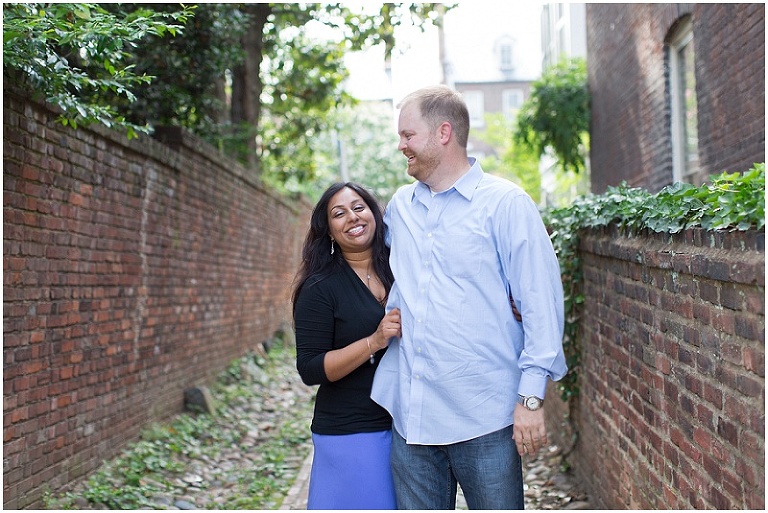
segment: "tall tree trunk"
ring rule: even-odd
[[[435,4],[435,10],[437,13],[437,18],[435,22],[438,32],[439,56],[441,68],[441,79],[439,83],[453,86],[453,81],[450,75],[449,67],[446,54],[445,43],[444,18],[446,10],[444,4],[440,3]]]
[[[253,4],[245,3],[242,10],[249,16],[250,20],[247,32],[241,39],[241,43],[246,56],[242,65],[238,66],[233,70],[232,83],[232,94],[231,119],[234,126],[246,129],[247,138],[244,142],[244,160],[255,169],[259,167],[258,148],[255,136],[258,128],[261,108],[260,97],[263,88],[259,71],[263,56],[263,29],[272,10],[271,5],[266,3],[259,3]]]

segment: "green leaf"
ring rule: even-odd
[[[136,98],[131,91],[139,83],[143,83],[146,79],[139,80],[129,71],[128,54],[122,50],[128,44],[140,41],[149,35],[169,26],[174,18],[145,8],[146,19],[133,21],[122,12],[124,7],[110,7],[111,11],[98,4],[32,4],[3,4],[4,68],[14,70],[29,77],[28,85],[67,113],[58,120],[68,119],[67,124],[76,128],[75,118],[84,125],[110,119],[115,127],[126,129],[131,125],[114,117],[115,98],[106,99],[102,94],[103,90],[119,91],[107,81],[120,84],[120,95],[131,101]],[[183,7],[181,11],[190,14],[191,8]],[[182,30],[181,26],[175,24],[175,30]]]
[[[91,15],[90,10],[87,4],[73,4],[75,16],[83,20],[91,20]]]
[[[20,31],[4,31],[3,34],[3,38],[4,44],[15,39],[22,37],[24,33]]]

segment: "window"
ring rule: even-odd
[[[500,69],[503,71],[509,71],[514,69],[513,49],[513,45],[509,43],[505,43],[499,47]]]
[[[502,107],[504,115],[508,119],[514,119],[524,100],[524,93],[522,89],[514,88],[516,89],[505,89],[502,93]]]
[[[465,91],[463,94],[468,110],[470,118],[470,126],[473,128],[480,128],[484,127],[484,96],[482,91]]]
[[[673,150],[673,180],[691,183],[695,182],[699,169],[698,135],[697,120],[697,103],[695,73],[695,64],[694,41],[691,23],[689,17],[682,20],[670,41],[669,50],[669,56],[672,146]]]
[[[516,43],[514,37],[507,35],[503,35],[496,40],[494,44],[494,55],[498,65],[498,68],[505,80],[510,80],[514,75],[516,64]]]

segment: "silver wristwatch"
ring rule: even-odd
[[[534,411],[540,409],[543,405],[544,399],[538,397],[533,395],[528,396],[518,395],[518,403],[519,403],[529,410]]]

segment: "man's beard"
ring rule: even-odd
[[[419,152],[414,154],[415,160],[415,165],[409,166],[408,173],[418,180],[429,185],[429,179],[437,168],[439,164],[438,145],[435,136],[431,136],[424,148]]]

